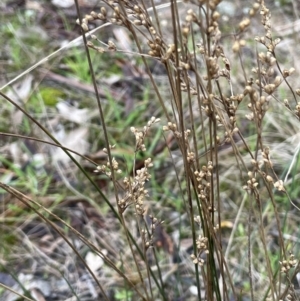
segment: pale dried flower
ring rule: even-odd
[[[278,180],[278,181],[274,183],[274,187],[277,188],[278,191],[285,191],[284,184],[283,186],[283,181],[282,180]]]
[[[88,25],[86,23],[82,23],[81,26],[84,32],[88,32],[89,30]]]
[[[243,31],[250,25],[250,20],[249,18],[245,18],[247,19],[242,20],[239,25],[240,30]]]
[[[267,94],[271,94],[275,91],[276,87],[276,85],[274,84],[269,84],[264,86],[264,90]]]

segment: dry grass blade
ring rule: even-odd
[[[22,298],[25,300],[31,301],[35,301],[34,300],[27,297],[21,294],[20,294],[16,291],[12,289],[8,286],[4,285],[5,284],[0,283],[0,287],[2,287],[4,289],[9,291]]]

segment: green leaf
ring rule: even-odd
[[[63,97],[64,93],[60,90],[55,88],[49,87],[45,87],[47,88],[43,88],[40,92],[40,94],[43,100],[45,105],[53,107],[54,106],[58,103],[59,99]]]

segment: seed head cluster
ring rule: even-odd
[[[145,214],[144,201],[147,196],[148,198],[148,192],[145,188],[145,184],[151,177],[149,170],[153,165],[151,158],[149,158],[144,161],[144,167],[135,171],[133,178],[125,177],[123,180],[123,184],[124,196],[119,200],[117,204],[122,214],[129,206],[134,205],[136,214],[142,216]],[[140,151],[145,151],[146,149],[144,142],[146,136],[151,126],[159,121],[159,119],[152,116],[145,127],[140,131],[133,127],[131,127],[131,132],[135,135],[136,141],[135,152]],[[119,168],[119,164],[115,158],[112,158],[111,163],[107,158],[107,163],[96,167],[95,172],[99,172],[111,178],[112,174],[111,170],[113,170],[120,174],[122,172]],[[110,146],[111,151],[116,146]],[[107,149],[103,149],[104,152],[107,153]]]
[[[203,266],[205,262],[205,261],[203,257],[205,257],[205,255],[209,253],[208,246],[208,238],[201,235],[200,234],[196,240],[197,254],[193,254],[192,253],[191,258],[194,264],[198,264],[199,266]],[[194,218],[194,220],[201,228],[201,221],[200,216],[198,216]]]
[[[112,175],[111,170],[112,169],[118,173],[119,174],[123,173],[122,172],[120,168],[119,170],[119,165],[116,159],[114,158],[112,158],[112,167],[109,160],[107,157],[107,161],[106,164],[101,165],[97,166],[96,170],[94,172],[98,173],[99,172],[106,175],[107,177],[111,178]],[[115,147],[115,145],[110,145],[110,150],[113,150]],[[103,150],[104,153],[107,153],[107,149],[105,147]]]
[[[123,198],[119,200],[118,205],[122,213],[131,205],[135,205],[135,211],[138,215],[143,216],[145,212],[144,203],[145,198],[148,197],[148,190],[145,189],[145,183],[152,177],[147,170],[153,166],[151,158],[147,158],[144,163],[144,167],[136,171],[136,176],[132,179],[125,177],[123,181],[124,186],[125,190],[125,194]]]
[[[198,196],[201,201],[206,203],[208,207],[208,210],[212,210],[212,207],[210,203],[209,205],[210,200],[211,184],[211,180],[213,168],[213,165],[211,161],[209,161],[207,166],[205,165],[201,167],[203,168],[199,171],[195,171],[194,173],[196,178],[197,184]]]
[[[132,127],[130,128],[131,132],[135,135],[136,140],[136,144],[135,151],[146,151],[146,148],[144,144],[144,140],[151,126],[156,123],[160,121],[160,119],[153,117],[151,117],[146,126],[145,125],[142,131],[140,131],[134,127]]]
[[[148,231],[145,229],[142,230],[142,237],[146,251],[150,248],[154,246],[154,239],[155,231],[157,226],[162,224],[163,222],[164,221],[159,221],[158,219],[151,215],[149,215],[149,217],[151,221],[151,223],[149,231]]]
[[[279,262],[281,267],[281,272],[287,274],[289,273],[290,269],[296,267],[297,263],[298,263],[296,259],[295,258],[294,254],[290,254],[290,256],[288,260],[284,260],[281,262]]]

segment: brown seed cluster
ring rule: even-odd
[[[145,125],[142,131],[140,131],[134,127],[131,127],[131,132],[135,135],[136,141],[135,151],[146,151],[146,148],[144,144],[144,140],[151,126],[156,123],[160,121],[160,119],[159,118],[151,117],[146,126]]]
[[[281,272],[287,274],[289,273],[290,269],[294,268],[295,266],[296,268],[297,263],[298,263],[296,259],[295,258],[294,254],[290,254],[290,256],[288,260],[284,260],[281,262],[279,262],[281,267]]]
[[[296,102],[296,106],[294,110],[290,106],[288,99],[284,99],[283,103],[291,112],[295,113],[295,116],[299,119],[300,115],[299,114],[298,102],[296,100],[297,90],[293,91],[289,84],[287,80],[295,71],[295,67],[289,67],[291,68],[281,70],[277,61],[275,51],[276,48],[281,41],[279,38],[273,38],[271,28],[272,30],[271,21],[271,14],[269,10],[265,5],[264,1],[262,1],[261,6],[260,12],[262,17],[261,20],[265,30],[265,35],[255,37],[255,40],[262,45],[263,45],[267,52],[260,52],[258,55],[258,59],[260,63],[258,67],[253,69],[253,72],[259,76],[255,82],[259,88],[263,90],[267,95],[272,95],[276,92],[284,80],[290,89],[294,97]]]
[[[186,156],[187,154],[187,162],[190,164],[194,163],[196,159],[196,155],[195,154],[191,149],[190,145],[189,144],[189,137],[191,133],[191,131],[192,130],[188,129],[184,131],[184,138],[182,142],[183,142],[185,146],[187,151]],[[166,126],[163,126],[163,130],[165,131],[169,131],[173,132],[174,136],[178,139],[182,139],[182,135],[183,136],[177,129],[177,127],[175,123],[173,123],[169,122]]]
[[[149,49],[147,54],[165,64],[171,64],[175,70],[190,70],[193,57],[186,52],[183,56],[182,49],[176,49],[175,43],[167,44],[147,12],[141,4],[137,3],[133,3],[133,1],[120,0],[118,1],[104,1],[112,12],[108,13],[108,9],[103,7],[99,13],[93,12],[85,16],[81,22],[78,21],[85,32],[89,31],[89,23],[98,20],[111,23],[125,27],[132,32],[136,29],[142,33],[147,41]],[[215,40],[217,46],[217,41],[220,37],[220,32],[218,22],[220,15],[216,10],[217,5],[222,1],[208,1],[211,8],[210,15],[211,13],[210,23],[206,24],[192,9],[188,10],[185,23],[181,25],[183,38],[183,46],[188,47],[188,40],[191,34],[190,30],[193,24],[204,29],[209,36]],[[216,49],[213,56],[207,54],[207,49],[203,48],[202,54],[204,55],[208,68],[208,74],[203,78],[217,78],[221,76],[229,77],[230,66],[229,61],[222,52]],[[184,75],[179,72],[180,83],[182,91],[188,92],[192,95],[197,95],[197,90],[192,82],[190,75],[187,73]],[[95,45],[93,41],[89,41],[87,46],[101,53],[108,51],[116,51],[115,45],[108,45],[107,50],[102,46]],[[225,68],[219,68],[218,57],[222,57]],[[201,6],[205,4],[200,1],[199,4]],[[95,35],[91,39],[96,40]]]
[[[118,202],[118,206],[122,214],[129,206],[134,205],[135,213],[138,215],[142,216],[145,214],[144,201],[147,196],[148,198],[148,192],[145,188],[145,184],[151,177],[149,170],[153,165],[151,158],[149,158],[144,161],[144,167],[135,171],[133,178],[125,177],[123,181],[123,197]],[[149,130],[151,126],[160,121],[156,117],[151,117],[146,126],[140,131],[133,127],[132,126],[131,130],[134,134],[136,139],[135,152],[140,151],[145,151],[146,149],[144,141]],[[123,173],[119,168],[119,164],[115,158],[112,158],[111,163],[107,158],[107,163],[96,167],[95,172],[101,173],[105,175],[110,178],[112,177],[112,169],[118,173]],[[111,151],[116,146],[110,146]],[[107,149],[103,149],[104,152],[107,153]]]
[[[145,183],[152,177],[148,171],[153,165],[150,157],[144,161],[144,167],[139,170],[137,170],[136,175],[132,180],[126,177],[124,178],[123,182],[125,190],[125,194],[123,198],[119,200],[118,205],[121,211],[124,212],[129,206],[134,205],[136,214],[142,216],[145,214],[144,202],[145,198],[149,196],[148,191],[145,187]]]
[[[194,264],[196,264],[200,266],[203,266],[205,262],[204,257],[209,253],[208,246],[208,238],[201,235],[200,234],[196,240],[197,252],[197,254],[193,254],[192,253],[191,258]],[[198,216],[194,218],[194,220],[200,227],[201,225],[201,220],[200,216]]]
[[[112,175],[111,170],[112,169],[118,173],[119,174],[123,172],[119,169],[119,165],[116,159],[114,158],[112,158],[112,167],[109,160],[107,157],[107,161],[106,164],[101,165],[97,166],[96,170],[93,172],[105,174],[107,177],[111,178]],[[115,145],[111,146],[110,144],[110,150],[113,150],[115,147]],[[105,148],[102,150],[106,153],[107,153],[107,149]]]
[[[198,195],[199,199],[207,205],[208,210],[215,210],[209,202],[210,202],[211,182],[212,173],[213,169],[213,163],[210,161],[207,166],[205,165],[201,167],[203,168],[199,171],[195,171],[194,173],[196,178]]]
[[[241,38],[242,34],[247,31],[247,30],[250,26],[251,22],[251,19],[255,16],[258,11],[260,7],[260,3],[259,2],[255,2],[252,6],[253,7],[249,10],[248,17],[244,18],[239,24],[238,26],[240,31],[238,33],[232,47],[233,52],[238,53],[241,49],[243,47],[246,45],[246,41]]]
[[[174,136],[179,139],[183,137],[182,136],[181,132],[178,131],[177,126],[175,123],[167,122],[169,123],[165,126],[163,126],[163,130],[165,131],[169,131],[173,132]],[[184,139],[186,146],[188,143],[188,138],[190,135],[191,132],[188,128],[184,133]]]
[[[142,237],[146,251],[154,245],[154,239],[155,231],[157,226],[163,224],[163,221],[160,221],[156,218],[151,215],[149,215],[149,217],[151,221],[151,223],[149,231],[148,231],[144,229],[140,232],[142,232]]]
[[[247,185],[243,186],[243,189],[247,191],[249,193],[254,193],[255,195],[259,195],[258,188],[257,190],[258,184],[257,180],[253,172],[248,172],[248,175],[249,179],[247,181]]]
[[[117,203],[122,213],[132,204],[135,206],[135,210],[136,214],[142,216],[145,214],[144,201],[147,196],[148,198],[148,192],[145,188],[145,184],[151,177],[151,176],[148,170],[153,166],[153,164],[150,157],[144,161],[144,167],[136,171],[133,180],[125,177],[123,181],[125,192],[125,196]],[[131,131],[135,136],[136,141],[135,148],[135,152],[141,151],[145,151],[146,149],[144,141],[149,130],[152,125],[160,121],[156,118],[152,116],[145,127],[140,131],[133,127],[131,127]]]

